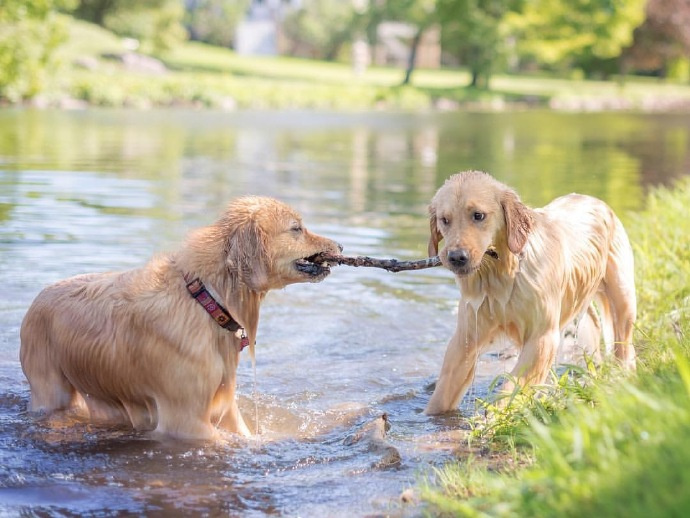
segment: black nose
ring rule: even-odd
[[[464,267],[468,264],[469,260],[469,255],[466,249],[455,249],[448,252],[448,259],[451,264],[457,267]]]

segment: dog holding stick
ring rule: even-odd
[[[307,231],[298,213],[283,203],[267,197],[244,197],[231,202],[217,222],[193,232],[179,251],[156,257],[141,268],[119,273],[86,274],[63,280],[44,289],[29,308],[21,327],[20,361],[31,388],[30,411],[44,415],[70,409],[85,410],[92,421],[124,423],[163,435],[191,439],[211,439],[217,437],[217,426],[242,435],[250,435],[235,400],[236,372],[241,349],[248,344],[252,353],[258,326],[260,305],[267,292],[294,283],[322,281],[330,272],[329,263],[315,259],[321,254],[338,254],[343,248],[333,241]]]
[[[613,334],[615,355],[625,368],[635,369],[635,351],[631,341],[636,314],[636,302],[632,249],[623,226],[610,207],[596,198],[575,193],[560,197],[541,209],[532,209],[523,204],[516,192],[482,171],[467,171],[451,176],[434,196],[430,205],[430,237],[428,249],[430,257],[438,254],[444,266],[455,274],[461,293],[456,330],[448,344],[437,384],[425,410],[425,414],[439,414],[455,409],[472,382],[479,355],[496,336],[504,333],[521,349],[511,377],[521,385],[543,383],[555,359],[563,327],[579,315],[592,318],[588,311],[591,301],[597,301],[605,336]],[[508,381],[504,390],[512,390],[512,381]],[[444,245],[439,254],[439,244],[442,240]]]

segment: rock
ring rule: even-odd
[[[133,52],[128,52],[124,53],[107,53],[102,55],[103,59],[108,59],[120,62],[128,71],[138,72],[159,75],[166,73],[167,69],[161,61],[152,57]]]
[[[401,493],[400,498],[401,502],[405,504],[419,504],[419,498],[415,492],[413,488],[408,488]]]
[[[75,67],[84,69],[89,70],[96,70],[99,64],[98,60],[94,57],[90,56],[82,56],[74,59],[73,63]]]
[[[397,449],[386,441],[386,433],[391,427],[387,414],[383,414],[377,418],[364,424],[354,433],[348,436],[344,441],[344,445],[351,446],[359,444],[363,446],[366,452],[380,456],[379,460],[372,463],[371,467],[375,469],[386,469],[399,467],[402,461],[402,457]]]

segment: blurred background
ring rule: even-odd
[[[0,14],[0,98],[6,103],[30,101],[36,105],[80,106],[84,103],[111,106],[193,105],[231,109],[239,107],[277,107],[451,109],[467,103],[498,107],[507,102],[571,109],[640,109],[651,110],[688,108],[690,72],[690,6],[685,0],[487,0],[141,0],[2,0]]]
[[[208,445],[172,444],[153,441],[144,433],[98,427],[77,420],[52,428],[26,415],[30,391],[19,362],[19,328],[33,298],[46,285],[78,273],[137,268],[155,254],[178,248],[188,230],[212,222],[232,197],[248,194],[274,195],[298,209],[309,229],[342,242],[346,254],[418,260],[427,254],[429,199],[450,174],[463,169],[484,169],[516,189],[528,205],[539,206],[573,190],[607,200],[627,225],[645,204],[650,187],[674,183],[690,171],[690,2],[681,0],[0,0],[0,457],[0,516],[163,516],[419,516],[421,508],[400,503],[401,491],[418,485],[435,467],[482,452],[468,450],[469,429],[495,376],[511,369],[511,352],[490,352],[481,358],[474,386],[457,412],[433,419],[422,414],[455,324],[459,293],[451,275],[443,268],[395,274],[373,269],[339,267],[320,285],[294,285],[265,297],[254,367],[244,354],[237,376],[242,414],[260,432],[254,440]],[[385,451],[353,439],[361,427],[385,411],[391,424]],[[393,450],[395,463],[381,462]]]

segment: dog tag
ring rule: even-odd
[[[240,351],[242,351],[245,347],[249,346],[249,340],[244,329],[244,328],[241,329],[240,344]]]

